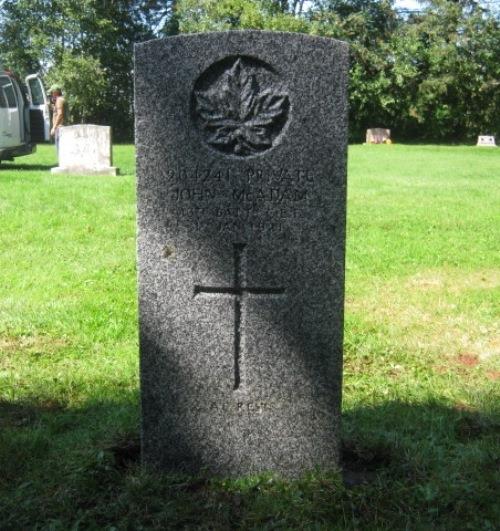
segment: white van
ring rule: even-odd
[[[36,75],[28,75],[23,84],[13,73],[0,67],[0,160],[11,160],[15,157],[32,153],[36,150],[36,143],[50,140],[50,117],[49,102],[40,78]]]

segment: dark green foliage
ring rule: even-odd
[[[40,71],[47,75],[48,81],[57,81],[66,86],[72,121],[85,121],[113,125],[115,138],[132,138],[133,122],[132,93],[133,43],[161,36],[189,32],[256,28],[278,31],[294,31],[343,39],[351,44],[350,101],[350,131],[353,140],[362,140],[367,127],[390,127],[395,139],[471,141],[479,134],[500,135],[500,29],[498,16],[473,1],[430,0],[423,5],[421,12],[405,16],[396,11],[392,0],[317,0],[313,2],[273,0],[5,0],[0,5],[0,58],[3,63],[22,74]]]
[[[391,0],[319,0],[306,12],[300,10],[300,3],[246,0],[179,0],[176,17],[181,32],[190,32],[255,28],[282,31],[294,31],[343,39],[351,44],[350,99],[350,132],[353,140],[361,140],[368,127],[390,127],[396,139],[472,140],[479,134],[500,134],[500,93],[498,89],[500,76],[500,29],[498,19],[474,2],[452,2],[445,0],[434,0],[418,14],[405,18],[396,11]]]
[[[63,85],[69,106],[71,120],[75,122],[85,121],[112,126],[115,138],[131,138],[133,123],[132,102],[133,88],[132,71],[133,43],[154,38],[152,26],[156,20],[150,13],[149,2],[86,0],[6,0],[0,7],[0,57],[5,65],[22,74],[37,72],[45,74],[50,82],[56,81]]]
[[[463,140],[475,138],[479,134],[500,134],[500,27],[498,21],[473,2],[456,3],[444,0],[433,0],[423,14],[412,17],[408,23],[401,26],[392,38],[395,57],[393,78],[395,82],[398,105],[400,112],[399,127],[422,138]]]

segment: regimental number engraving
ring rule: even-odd
[[[232,286],[210,286],[194,285],[194,294],[195,297],[201,294],[228,294],[234,296],[234,386],[234,390],[240,389],[241,379],[240,367],[241,361],[241,326],[243,305],[247,294],[257,295],[272,296],[283,295],[286,289],[282,287],[265,287],[247,286],[245,275],[246,244],[242,243],[233,243],[234,274]]]
[[[192,113],[206,143],[220,152],[241,157],[258,154],[267,150],[275,145],[287,121],[290,106],[289,97],[284,87],[271,67],[262,61],[248,57],[230,57],[214,64],[205,71],[196,82],[192,100]]]

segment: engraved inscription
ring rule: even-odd
[[[200,165],[190,166],[176,162],[163,173],[162,178],[166,183],[175,183],[180,182],[208,186],[216,184],[226,184],[242,186],[247,185],[296,186],[309,186],[315,183],[315,169],[302,167],[298,168],[276,167],[268,164],[262,165],[249,165],[245,161],[240,168],[219,166],[204,167]]]
[[[269,203],[297,202],[306,200],[308,196],[308,190],[295,188],[255,188],[251,187],[228,190],[224,189],[213,189],[197,187],[186,188],[173,188],[168,190],[168,196],[170,201],[179,202],[201,202],[217,199],[231,198],[236,202],[240,203],[271,202]]]
[[[252,414],[261,415],[266,409],[270,409],[267,403],[263,401],[258,401],[256,402],[238,402],[236,405],[237,412],[241,414],[245,413],[248,414]]]
[[[224,153],[241,157],[258,154],[267,150],[275,144],[287,121],[290,106],[289,97],[282,83],[278,81],[277,76],[271,67],[262,61],[249,57],[230,57],[214,64],[205,71],[196,82],[192,100],[192,113],[206,143],[216,150]]]
[[[261,189],[233,189],[233,199],[237,201],[247,202],[262,201],[266,201],[276,203],[280,203],[284,201],[301,201],[307,198],[307,189],[275,188],[265,189],[259,188]]]

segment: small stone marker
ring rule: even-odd
[[[335,468],[339,458],[343,320],[347,122],[346,86],[348,51],[346,43],[307,35],[250,31],[176,36],[135,46],[135,92],[138,190],[138,234],[143,463],[150,468],[234,476],[270,471],[293,477],[316,467]]]
[[[478,136],[477,146],[492,147],[496,147],[495,138],[494,136],[488,136],[482,135],[484,136]]]
[[[370,129],[367,129],[366,136],[366,144],[378,144],[390,142],[391,134],[390,129],[378,128],[374,128]]]
[[[112,158],[111,127],[88,124],[80,124],[82,125],[65,126],[60,128],[59,133],[59,166],[51,169],[52,173],[58,174],[99,175],[110,175],[115,176],[117,173],[117,168],[112,166]]]

